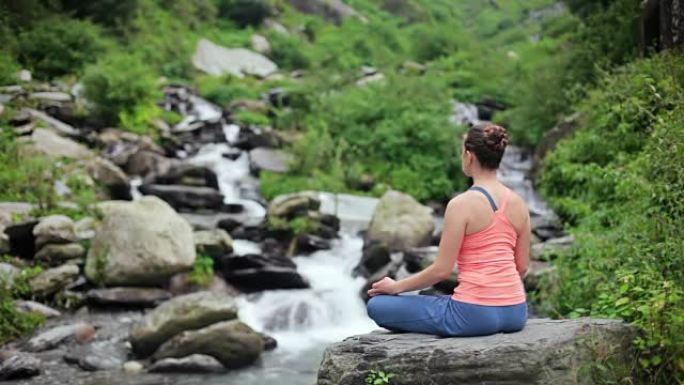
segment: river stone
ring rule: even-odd
[[[0,364],[0,381],[24,379],[38,375],[41,371],[41,361],[35,357],[31,355],[23,353],[17,353],[4,360]]]
[[[128,361],[123,364],[123,369],[126,373],[130,373],[132,374],[141,372],[144,368],[144,367],[140,362],[134,361]]]
[[[281,195],[278,196],[272,200],[268,207],[267,214],[270,217],[278,217],[291,218],[300,215],[305,214],[310,210],[315,211],[319,209],[321,202],[316,192],[306,191],[296,193]]]
[[[367,20],[354,9],[340,0],[289,0],[290,5],[291,5],[300,12],[319,16],[327,20],[337,24],[341,24],[343,20],[348,17],[357,17],[363,21]]]
[[[97,206],[103,212],[104,217],[96,235],[92,240],[86,261],[85,272],[89,280],[107,285],[139,285],[146,286],[164,283],[174,274],[192,268],[195,258],[192,230],[189,224],[166,203],[157,197],[144,197],[134,202],[109,202]]]
[[[570,249],[575,242],[574,236],[570,235],[558,238],[553,238],[543,242],[532,245],[531,252],[531,258],[535,260],[540,260],[547,259],[558,256],[561,253]]]
[[[278,70],[277,65],[264,56],[255,52],[242,48],[226,48],[216,44],[206,39],[200,39],[197,44],[196,50],[192,58],[192,62],[195,67],[200,70],[211,75],[220,76],[227,74],[231,74],[240,78],[246,75],[253,75],[262,78],[266,77]]]
[[[32,119],[36,119],[41,121],[48,125],[52,129],[64,135],[74,136],[79,134],[79,132],[71,126],[59,120],[54,118],[47,114],[41,111],[29,108],[25,108],[21,110],[26,112]]]
[[[157,176],[155,182],[160,184],[181,185],[191,186],[210,187],[215,189],[219,188],[218,178],[214,171],[207,167],[193,164],[181,163],[173,167],[165,174]]]
[[[136,354],[145,357],[150,355],[165,341],[181,332],[201,328],[222,321],[230,320],[237,317],[237,309],[234,299],[228,296],[206,292],[199,292],[176,297],[164,303],[150,312],[132,328],[130,338],[133,349]]]
[[[376,208],[368,230],[367,237],[368,241],[377,241],[393,250],[405,250],[409,248],[428,245],[434,227],[432,215],[432,209],[422,205],[409,195],[392,190],[385,193],[380,200]]]
[[[84,247],[78,243],[68,243],[66,244],[48,244],[44,246],[36,253],[34,258],[47,263],[52,266],[58,265],[68,261],[84,259],[86,251]]]
[[[96,232],[96,222],[94,218],[90,217],[85,217],[75,222],[74,227],[76,236],[80,240],[87,240],[91,239],[95,236]]]
[[[41,314],[47,318],[55,318],[61,316],[61,312],[40,303],[32,301],[25,301],[15,301],[15,307],[19,312],[26,313],[37,313]]]
[[[270,256],[255,254],[246,254],[244,255],[236,255],[224,256],[218,260],[217,268],[220,270],[227,281],[244,292],[251,292],[276,289],[294,289],[309,288],[309,282],[297,272],[296,266],[289,257],[281,256]]]
[[[623,363],[633,362],[631,342],[636,335],[636,328],[621,321],[583,318],[572,320],[531,319],[522,332],[478,337],[456,338],[439,338],[431,335],[408,333],[403,334],[380,332],[350,337],[327,348],[318,373],[318,385],[362,384],[371,369],[381,368],[386,372],[395,374],[391,382],[398,385],[407,384],[500,384],[514,385],[555,384],[564,385],[577,384],[581,368],[587,368],[595,361],[596,349],[606,352]]]
[[[252,363],[259,357],[263,350],[264,344],[262,337],[248,326],[238,320],[232,320],[214,324],[202,329],[182,332],[160,346],[153,359],[174,358],[184,357],[193,354],[204,354],[214,357],[225,367],[231,369],[243,367]]]
[[[220,191],[214,188],[178,185],[167,185],[148,184],[140,186],[140,190],[143,194],[156,196],[160,198],[176,209],[187,209],[194,210],[203,209],[220,210],[223,206],[224,198]]]
[[[186,357],[180,358],[168,358],[162,359],[152,364],[148,369],[149,372],[168,373],[216,373],[225,371],[225,369],[221,363],[215,358],[211,356],[199,354],[193,354]]]
[[[203,231],[194,231],[194,241],[197,254],[206,255],[215,258],[232,253],[233,249],[232,245],[233,241],[229,234],[225,230],[219,229]]]
[[[175,163],[175,159],[168,158],[156,152],[143,150],[135,153],[128,158],[125,168],[128,174],[141,176],[146,181],[151,180],[160,175],[168,173],[172,168]]]
[[[252,149],[249,153],[250,168],[254,174],[258,175],[262,171],[266,171],[278,173],[286,173],[289,169],[289,164],[291,160],[287,153],[282,150],[262,147]]]
[[[175,275],[170,279],[168,289],[174,296],[202,291],[206,291],[218,294],[232,296],[236,296],[240,294],[238,290],[227,284],[223,278],[217,275],[214,275],[209,283],[200,285],[192,280],[191,273],[180,273]]]
[[[80,323],[58,326],[49,329],[31,338],[24,346],[25,350],[32,352],[39,352],[52,349],[65,342],[72,339],[79,340],[88,339],[81,336],[94,333],[94,327],[87,323],[80,322]]]
[[[253,34],[250,40],[252,48],[257,52],[261,54],[268,55],[271,51],[271,46],[268,40],[264,36],[257,34]]]
[[[74,227],[74,223],[72,219],[63,215],[52,215],[47,217],[40,219],[39,223],[33,228],[33,234],[35,238],[35,246],[39,249],[44,245],[51,243],[55,243],[60,244],[74,242],[76,241],[76,237]]]
[[[14,279],[21,273],[20,269],[10,264],[6,263],[0,262],[0,286],[7,288],[11,288],[14,282]]]
[[[74,282],[75,282],[79,275],[79,267],[73,264],[66,264],[58,267],[49,269],[44,271],[29,281],[30,286],[33,294],[40,297],[49,297]]]
[[[101,341],[95,341],[89,344],[72,346],[64,356],[64,360],[68,363],[74,364],[87,371],[112,370],[119,370],[127,359],[127,352],[124,343],[115,341],[105,340]]]
[[[171,298],[171,294],[165,290],[153,288],[118,287],[116,288],[95,289],[89,290],[86,294],[86,300],[88,304],[96,306],[109,306],[120,307],[143,308],[154,307]]]

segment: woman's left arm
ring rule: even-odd
[[[423,270],[411,276],[401,280],[395,281],[390,278],[386,277],[381,280],[374,283],[368,293],[371,297],[378,294],[395,294],[427,288],[441,281],[449,278],[451,274],[458,255],[466,227],[465,203],[463,200],[463,195],[459,195],[450,201],[445,211],[444,223],[437,256],[434,262],[429,266]]]

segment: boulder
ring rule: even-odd
[[[211,356],[199,354],[194,354],[181,358],[168,358],[162,359],[152,364],[148,369],[149,372],[166,373],[219,373],[225,371],[224,367],[218,360]]]
[[[428,245],[434,228],[432,209],[420,204],[410,196],[397,191],[388,191],[381,198],[376,208],[367,233],[367,240],[372,241],[377,241],[394,251]]]
[[[228,282],[234,285],[243,292],[251,292],[276,289],[292,289],[309,288],[309,283],[296,271],[296,266],[289,258],[285,257],[276,258],[255,254],[237,255],[226,256],[219,260],[218,268]]]
[[[10,288],[13,284],[16,277],[22,273],[20,269],[8,263],[0,262],[0,287]]]
[[[365,242],[363,246],[361,259],[354,270],[354,275],[360,275],[364,277],[368,277],[374,274],[385,266],[391,261],[391,257],[389,247],[378,241],[371,241],[369,242]]]
[[[48,318],[55,318],[61,316],[61,312],[40,303],[32,301],[25,301],[21,300],[15,302],[15,307],[17,311],[24,313],[37,313],[42,315]]]
[[[250,163],[250,169],[254,174],[258,175],[261,170],[279,173],[286,173],[289,169],[289,163],[291,160],[287,153],[281,150],[261,147],[252,149],[249,153]]]
[[[96,232],[96,228],[97,224],[94,218],[90,217],[85,217],[75,222],[74,226],[75,234],[79,240],[87,240],[91,239],[95,236]]]
[[[218,45],[206,39],[200,39],[197,44],[196,50],[192,58],[193,65],[199,70],[211,75],[220,76],[227,74],[231,74],[240,78],[246,75],[251,75],[264,78],[277,71],[278,69],[277,65],[264,56],[255,52],[242,48],[226,48]]]
[[[223,202],[224,198],[220,191],[214,188],[177,185],[167,185],[149,184],[140,186],[140,190],[143,194],[157,196],[169,204],[176,209],[187,209],[194,210],[203,209],[220,210],[223,206]]]
[[[74,228],[74,223],[69,217],[62,215],[53,215],[40,219],[39,223],[33,228],[33,234],[35,238],[35,245],[39,250],[43,245],[50,244],[61,244],[73,242],[77,241]]]
[[[191,269],[195,259],[195,253],[192,230],[189,224],[181,217],[165,202],[155,197],[145,197],[133,202],[109,202],[98,206],[103,213],[104,217],[96,235],[92,240],[86,261],[85,272],[89,280],[108,285],[146,286],[165,283],[173,274]]]
[[[129,361],[124,363],[122,367],[124,371],[124,372],[132,374],[141,372],[144,368],[144,367],[140,362],[134,361]]]
[[[78,131],[71,126],[61,121],[56,119],[45,113],[41,111],[29,108],[25,108],[21,111],[28,114],[31,118],[35,120],[39,120],[44,123],[52,129],[58,132],[63,135],[71,136],[75,136],[79,134]]]
[[[233,297],[206,292],[199,292],[176,297],[160,305],[149,313],[131,329],[130,341],[135,353],[144,357],[151,355],[160,345],[172,337],[184,331],[198,329],[219,322],[233,319],[237,317],[237,309]]]
[[[79,275],[79,267],[73,264],[66,264],[59,267],[49,269],[44,271],[29,281],[30,286],[33,294],[39,297],[48,297],[56,293],[70,284],[76,281]]]
[[[341,24],[344,19],[350,17],[356,17],[363,21],[367,20],[355,10],[341,0],[287,0],[291,5],[300,12],[318,16],[336,24]]]
[[[379,332],[351,337],[327,347],[318,374],[317,385],[348,384],[359,384],[363,382],[371,369],[380,369],[388,373],[393,373],[392,384],[488,384],[503,383],[512,385],[553,384],[569,384],[586,383],[581,378],[595,362],[597,349],[604,358],[610,356],[619,364],[627,364],[634,361],[632,341],[636,334],[636,328],[621,321],[583,318],[572,320],[531,319],[521,332],[480,337],[456,338],[440,338],[430,335],[407,333],[402,334]]]
[[[65,244],[48,244],[44,246],[35,254],[34,258],[43,262],[51,266],[62,264],[68,261],[83,260],[86,252],[85,248],[80,243],[67,243]]]
[[[296,249],[298,253],[310,253],[321,250],[328,250],[332,248],[330,240],[324,238],[316,235],[310,234],[303,234],[297,237],[296,244]]]
[[[116,341],[104,340],[100,341],[95,341],[89,344],[72,346],[63,357],[67,363],[74,364],[86,371],[114,370],[118,371],[126,360],[127,356],[127,351],[124,343]]]
[[[194,231],[194,237],[195,249],[198,254],[205,255],[215,258],[232,253],[233,249],[232,245],[233,241],[229,234],[225,230],[219,229],[204,231]]]
[[[15,380],[29,378],[37,375],[41,373],[41,361],[32,355],[21,353],[15,353],[8,358],[0,362],[0,381]]]
[[[306,213],[311,210],[318,210],[320,206],[321,202],[316,192],[304,191],[291,194],[280,195],[273,199],[269,205],[267,211],[267,215],[270,217],[281,217],[289,219]]]
[[[170,280],[168,289],[174,296],[179,295],[193,293],[201,291],[207,291],[221,295],[236,296],[240,294],[235,288],[227,284],[224,279],[219,276],[214,275],[209,283],[201,285],[192,280],[190,273],[180,273],[173,276]]]
[[[153,358],[157,360],[167,358],[179,358],[194,354],[203,354],[216,358],[225,368],[234,369],[246,366],[252,363],[259,357],[263,350],[264,342],[261,336],[245,324],[237,320],[216,323],[202,329],[182,332],[160,346]]]
[[[151,181],[158,176],[168,173],[176,162],[172,159],[153,151],[138,151],[129,157],[125,165],[125,168],[128,174],[140,176],[146,181]]]
[[[149,137],[145,136],[141,136],[130,132],[110,128],[105,130],[97,136],[97,142],[103,147],[102,152],[103,156],[122,168],[127,164],[130,157],[139,152],[148,151],[159,154],[164,154],[164,150]]]
[[[219,187],[218,179],[214,171],[207,167],[189,164],[180,164],[171,168],[168,173],[159,176],[155,179],[155,183],[163,184],[208,187],[218,189]]]
[[[154,288],[116,287],[118,288],[93,289],[86,292],[86,300],[89,305],[98,306],[108,306],[128,308],[149,308],[154,307],[170,299],[171,295],[168,291],[160,289]]]
[[[82,336],[93,335],[95,331],[94,327],[88,323],[78,322],[80,323],[57,326],[42,332],[39,334],[33,337],[25,344],[24,349],[31,352],[40,352],[52,349],[70,340],[78,340],[89,339]]]
[[[268,40],[264,36],[257,34],[252,35],[250,40],[252,48],[255,51],[261,54],[268,55],[271,51],[271,46]]]
[[[549,259],[553,257],[557,257],[559,254],[568,250],[572,247],[575,242],[575,236],[569,235],[558,238],[551,238],[546,241],[532,245],[531,252],[531,259],[538,260]]]
[[[524,283],[526,291],[533,291],[539,289],[545,280],[552,274],[556,273],[556,268],[551,263],[547,262],[538,261],[532,260],[529,265],[528,272],[524,279]]]

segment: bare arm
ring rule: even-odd
[[[530,222],[529,210],[527,212],[524,223],[519,233],[514,252],[516,269],[520,275],[523,279],[527,273],[529,264],[529,257],[531,237],[531,220]]]
[[[411,276],[397,282],[397,289],[399,293],[427,288],[443,280],[448,279],[451,274],[459,252],[465,231],[466,223],[464,212],[464,203],[462,197],[456,197],[449,202],[445,211],[444,224],[437,256],[434,262],[429,266],[423,270]]]

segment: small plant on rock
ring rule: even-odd
[[[214,274],[214,262],[212,258],[208,256],[204,255],[198,255],[193,265],[193,269],[190,275],[190,282],[197,285],[204,286],[208,285],[212,281]]]
[[[391,379],[396,375],[389,373],[380,370],[371,369],[364,382],[368,385],[378,385],[391,384]]]

